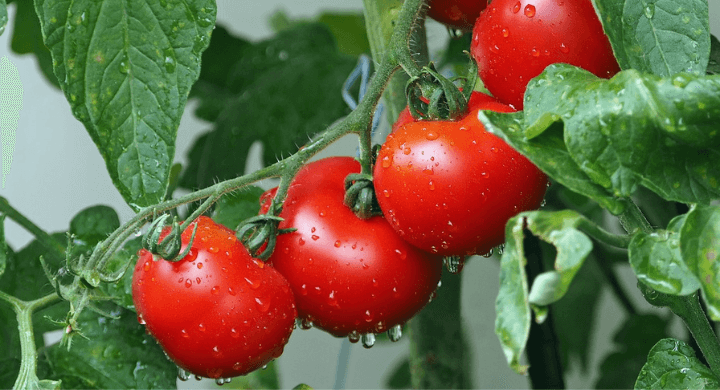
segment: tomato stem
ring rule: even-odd
[[[471,360],[470,347],[464,330],[461,315],[461,275],[453,275],[447,272],[443,272],[442,285],[436,298],[409,322],[411,380],[412,388],[424,389],[437,388],[458,389],[473,388],[472,380],[469,374],[474,371],[470,368]]]

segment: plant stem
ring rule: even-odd
[[[595,239],[603,243],[620,248],[628,248],[631,238],[629,235],[619,235],[608,232],[590,220],[584,217],[582,217],[578,226],[578,229]]]
[[[410,367],[412,387],[422,389],[458,389],[473,388],[470,373],[471,352],[463,329],[460,311],[461,285],[461,276],[445,272],[442,279],[442,286],[439,290],[436,298],[410,321],[409,332],[411,342],[410,351]]]
[[[720,343],[709,322],[700,304],[698,292],[685,296],[668,295],[654,290],[641,282],[638,282],[638,286],[648,302],[656,306],[668,307],[683,320],[696,341],[714,374],[720,378]],[[621,223],[627,232],[631,234],[636,231],[641,230],[647,233],[653,232],[652,228],[638,207],[629,199],[628,204],[624,213],[619,216]]]
[[[30,302],[23,301],[0,291],[0,299],[5,301],[11,304],[16,314],[20,339],[21,351],[21,366],[16,380],[13,389],[36,389],[42,387],[36,373],[37,363],[37,349],[35,344],[32,318],[32,314],[36,311],[41,309],[60,300],[59,294],[55,293],[50,294]]]
[[[565,387],[563,373],[562,361],[558,347],[558,342],[551,314],[546,319],[541,325],[532,320],[526,350],[529,366],[528,372],[533,389],[561,389]],[[523,242],[524,252],[527,259],[526,268],[528,280],[531,281],[544,271],[542,251],[539,238],[530,234]]]
[[[423,63],[428,61],[427,41],[425,37],[424,21],[416,16],[423,10],[413,4],[408,4],[415,14],[410,18],[400,15],[401,6],[403,6],[403,0],[363,0],[367,34],[370,42],[372,56],[375,60],[376,68],[379,64],[379,59],[389,59],[403,66],[407,73],[412,74],[418,73],[420,69],[413,60],[413,55],[419,61]],[[409,77],[404,73],[398,73],[388,83],[384,96],[384,102],[388,111],[388,118],[392,123],[407,104],[405,88]],[[401,30],[408,27],[412,35],[412,39],[392,39],[395,29]],[[409,23],[410,25],[400,27],[399,23]],[[415,44],[411,49],[410,42]]]
[[[672,297],[678,302],[670,306],[671,310],[677,315],[682,318],[701,350],[708,364],[715,375],[720,379],[720,343],[700,304],[698,294],[694,293],[693,295]]]
[[[55,256],[63,260],[65,256],[65,250],[64,246],[18,211],[10,205],[8,201],[4,197],[0,196],[0,212],[5,214],[29,232],[33,234],[40,243]]]

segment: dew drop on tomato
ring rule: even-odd
[[[513,7],[512,11],[514,12],[512,13],[518,13],[521,7],[521,3],[518,1]]]
[[[142,315],[143,314],[138,314],[137,319],[139,324],[143,325],[147,324],[146,323]]]
[[[264,313],[268,311],[270,306],[270,300],[269,298],[261,300],[260,298],[256,297],[255,300],[256,303],[260,312]]]
[[[186,288],[190,288],[192,286],[192,282],[189,278],[185,280],[185,286]]]
[[[569,53],[569,49],[563,42],[560,46],[560,51],[565,54]]]
[[[369,334],[364,334],[362,337],[362,343],[365,348],[371,348],[374,346],[375,342],[375,334],[371,333],[367,333]]]
[[[524,9],[524,13],[526,17],[531,18],[532,18],[535,16],[536,12],[536,10],[534,5],[528,4]]]
[[[359,333],[357,331],[353,330],[348,335],[348,340],[352,343],[358,343],[361,337]]]
[[[261,284],[259,280],[254,280],[247,277],[244,277],[245,281],[250,285],[251,289],[255,290],[255,289],[259,288]]]
[[[222,352],[220,350],[218,346],[214,346],[212,349],[212,355],[217,358],[222,356]]]
[[[340,240],[336,240],[334,244],[334,245],[336,248],[340,248],[341,244]]]
[[[206,330],[206,328],[204,324],[202,323],[201,322],[198,326],[198,330],[201,332],[205,332]]]
[[[366,310],[364,314],[364,318],[365,322],[369,323],[373,321],[374,318],[370,310]]]
[[[235,290],[231,287],[228,287],[228,291],[229,295],[233,296],[237,295],[236,294]]]

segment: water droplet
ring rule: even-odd
[[[382,161],[382,166],[383,168],[387,168],[390,167],[391,163],[391,160],[389,156],[384,156],[381,161]]]
[[[299,245],[301,245],[301,246],[305,244],[305,240],[301,237],[300,236],[298,243],[299,241]]]
[[[172,73],[175,71],[176,67],[176,61],[174,52],[172,48],[168,48],[164,50],[164,65],[165,69],[168,73]]]
[[[316,235],[313,235],[311,236],[312,240],[317,241],[320,237]]]
[[[459,274],[462,270],[464,266],[464,262],[465,260],[464,256],[453,255],[455,256],[446,256],[443,260],[448,271],[452,274]]]
[[[201,279],[198,277],[196,277],[195,281],[198,285],[199,284],[201,283]]]
[[[439,132],[433,131],[428,131],[426,134],[426,139],[429,140],[435,140],[440,137],[438,136],[440,135]]]
[[[406,155],[409,155],[411,153],[411,149],[410,147],[406,147],[403,149],[403,153]]]
[[[212,368],[208,370],[208,374],[210,378],[219,378],[222,374],[222,369],[218,368]]]
[[[219,252],[219,249],[216,247],[211,246],[211,247],[208,248],[208,251],[211,253],[215,254]]]
[[[214,346],[212,349],[212,355],[217,358],[222,356],[222,352],[220,350],[218,346]]]
[[[261,283],[260,280],[254,280],[247,277],[244,277],[245,281],[250,285],[251,289],[255,290],[260,287]]]
[[[215,381],[215,383],[219,386],[229,383],[232,381],[232,378],[216,378]]]
[[[202,269],[203,267],[203,263],[198,263],[197,266],[198,269]]]
[[[256,296],[255,301],[260,311],[260,312],[264,313],[268,311],[270,306],[270,299],[268,298],[262,300]]]
[[[504,252],[505,244],[501,244],[496,247],[498,255],[502,255]]]
[[[364,314],[364,318],[365,322],[369,323],[373,321],[374,318],[372,314],[369,309],[367,310],[366,310]]]
[[[488,258],[492,256],[493,254],[493,250],[492,248],[486,253],[482,254],[483,257]]]
[[[531,50],[531,55],[534,57],[538,57],[540,56],[540,52],[537,48],[533,47]]]
[[[388,338],[393,342],[396,342],[400,340],[402,336],[402,325],[399,324],[394,326],[387,331]]]
[[[373,347],[375,343],[375,334],[371,333],[367,333],[367,334],[362,335],[362,343],[364,347],[369,349]]]
[[[230,329],[231,337],[233,338],[239,338],[240,334],[234,327]]]
[[[186,288],[190,288],[192,286],[192,282],[189,278],[185,280],[185,286]]]
[[[177,369],[177,376],[179,380],[183,381],[187,381],[190,377],[190,373],[179,367]]]
[[[206,330],[206,328],[203,323],[200,323],[198,326],[198,330],[201,332],[205,332]]]
[[[128,74],[130,70],[129,61],[126,60],[128,59],[125,59],[121,61],[119,65],[119,71],[123,74]]]
[[[335,291],[333,290],[332,289],[328,297],[327,303],[332,307],[339,308],[340,306],[335,296]]]
[[[307,318],[302,318],[304,319],[300,320],[300,328],[306,330],[311,329],[313,326],[313,324],[311,320]]]
[[[514,13],[518,13],[521,7],[521,3],[519,1],[513,6],[512,11]]]
[[[338,248],[341,246],[341,242],[340,240],[336,240],[336,242],[334,244],[335,247]]]
[[[650,3],[645,7],[644,11],[644,15],[649,19],[651,19],[654,17],[655,11],[655,5],[654,3]]]
[[[569,48],[563,43],[561,43],[560,47],[560,51],[565,54],[569,53]]]
[[[143,270],[147,272],[148,271],[149,271],[151,267],[151,263],[153,263],[149,260],[145,262],[143,266]]]
[[[231,287],[228,287],[228,291],[229,295],[234,296],[236,295],[236,291]]]
[[[348,334],[348,340],[352,343],[356,343],[360,340],[361,336],[360,335],[357,331],[354,330]]]
[[[429,189],[431,190],[435,190],[435,186],[433,181],[431,179],[428,184],[429,185]]]
[[[528,4],[524,9],[524,15],[529,18],[533,18],[534,17],[536,13],[536,9],[534,5]]]
[[[138,323],[142,325],[145,325],[146,323],[142,315],[143,314],[138,314],[137,319]]]
[[[503,28],[501,31],[503,37],[507,38],[509,35],[509,30],[507,28]]]

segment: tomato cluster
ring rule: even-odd
[[[165,261],[141,249],[133,277],[133,296],[139,319],[179,367],[197,375],[218,378],[247,374],[280,355],[297,321],[305,328],[315,326],[333,335],[372,346],[375,333],[388,331],[392,339],[399,337],[401,326],[432,300],[440,280],[443,259],[460,259],[468,255],[487,253],[504,241],[504,225],[515,214],[540,207],[548,184],[546,175],[497,136],[487,132],[477,117],[481,109],[509,113],[521,108],[527,82],[551,63],[564,62],[583,67],[601,77],[610,77],[619,69],[590,0],[495,0],[488,6],[485,0],[429,0],[429,15],[457,29],[468,30],[474,26],[471,52],[479,66],[479,76],[493,96],[473,91],[463,115],[445,120],[417,120],[407,109],[401,114],[377,156],[372,175],[375,196],[383,215],[361,220],[345,203],[347,179],[352,186],[361,164],[349,157],[333,157],[307,164],[299,170],[287,189],[282,205],[273,206],[277,188],[262,194],[260,215],[274,211],[281,218],[268,263],[254,259],[236,237],[236,233],[203,216],[191,224],[197,231],[191,245],[192,227],[182,233],[183,248],[190,251],[178,261]]]

